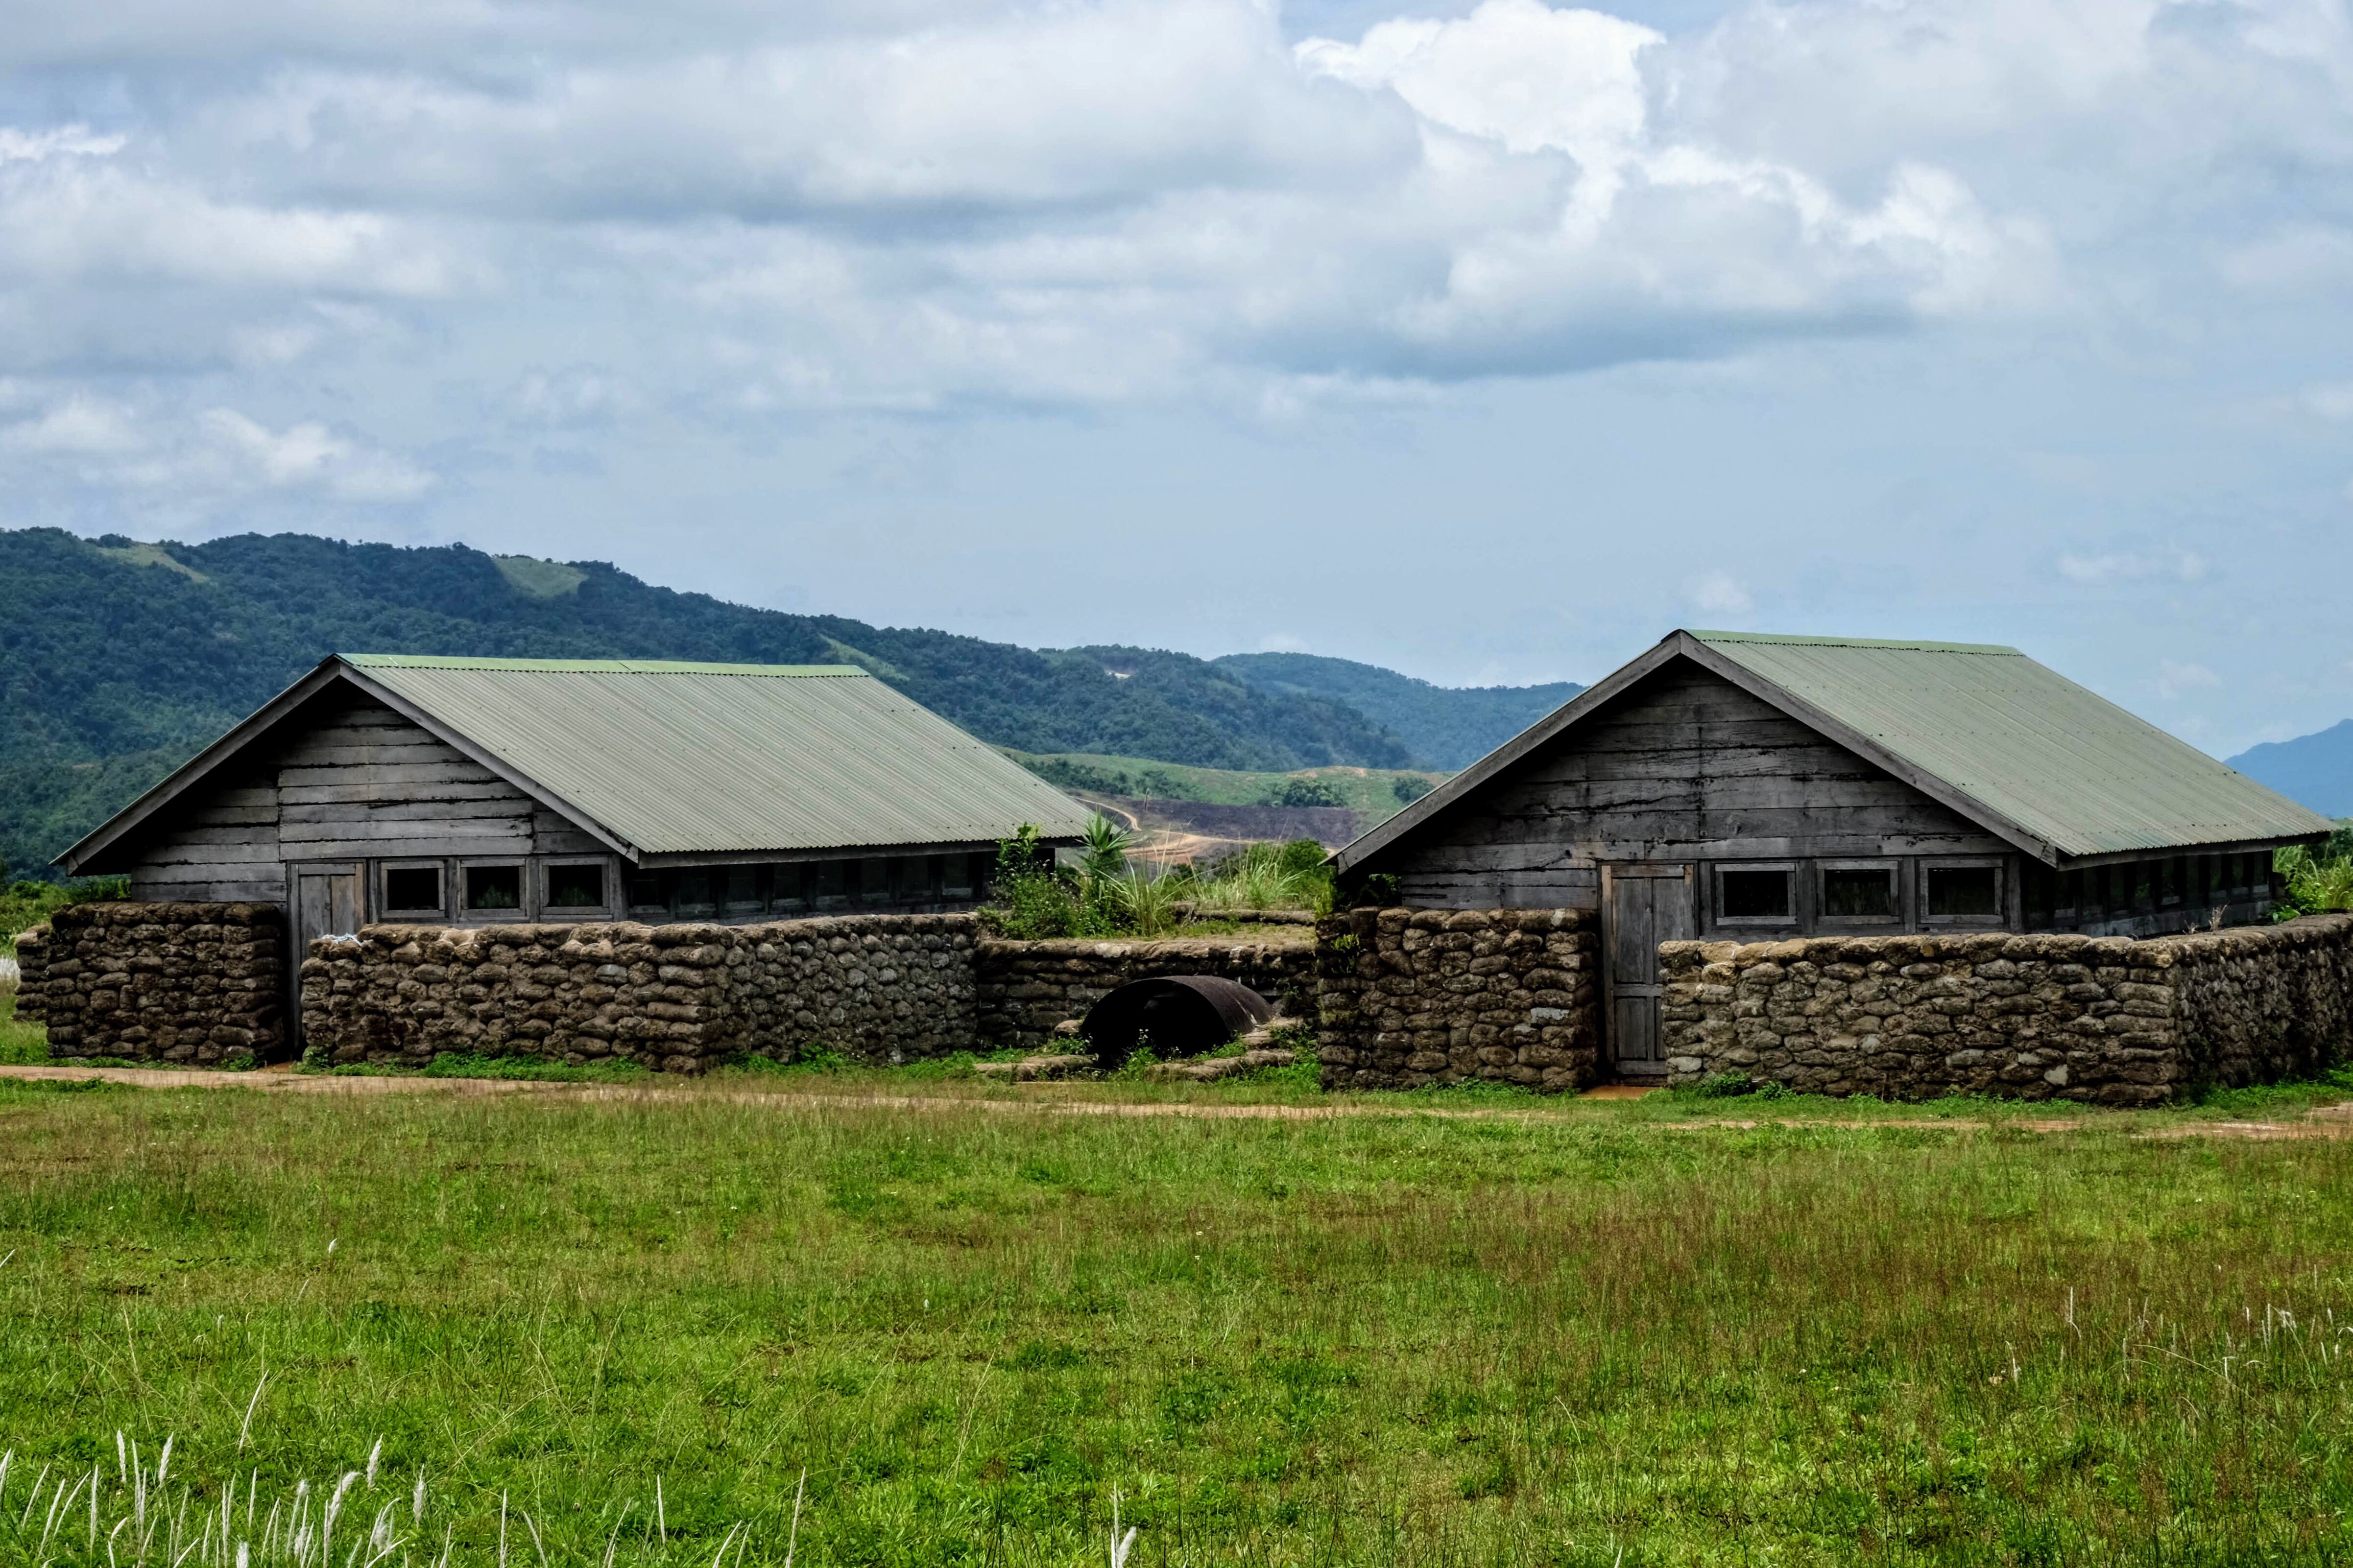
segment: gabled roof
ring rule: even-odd
[[[2015,650],[1998,646],[1679,630],[1423,799],[1348,846],[1335,859],[1344,869],[1360,864],[1674,658],[1688,658],[1796,718],[2046,863],[2140,851],[2295,840],[2328,833],[2333,824]]]
[[[629,857],[979,843],[1008,837],[1024,822],[1037,824],[1047,839],[1070,839],[1084,832],[1086,808],[862,669],[843,666],[777,666],[336,655],[60,858],[69,867],[90,860],[335,681],[346,682],[401,712]]]

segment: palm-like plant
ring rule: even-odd
[[[1100,814],[1090,818],[1084,833],[1081,868],[1082,876],[1091,882],[1116,879],[1127,870],[1127,854],[1134,842],[1134,835]]]

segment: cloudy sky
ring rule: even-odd
[[[1594,678],[1678,624],[2012,641],[2218,752],[2353,715],[2353,18],[2329,0],[1626,0],[1611,12],[1517,0],[0,0],[0,521],[187,540],[257,528],[610,560],[653,581],[749,602],[1023,641],[1333,652],[1452,683]]]

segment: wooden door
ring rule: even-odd
[[[308,954],[311,942],[321,936],[355,934],[364,920],[362,868],[357,864],[301,865],[291,868],[291,904],[294,930],[289,1035],[298,1050],[301,1046],[300,964]]]
[[[1603,966],[1606,1047],[1619,1077],[1662,1077],[1666,1072],[1661,1022],[1662,988],[1657,948],[1660,942],[1692,939],[1696,933],[1695,886],[1691,866],[1643,863],[1603,868]]]

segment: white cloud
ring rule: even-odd
[[[1685,585],[1685,596],[1694,607],[1705,612],[1737,615],[1745,615],[1753,608],[1753,596],[1745,585],[1727,573],[1713,572],[1693,580]]]
[[[265,487],[317,489],[341,500],[369,503],[412,500],[422,495],[433,483],[432,476],[395,456],[366,447],[313,421],[300,422],[276,431],[234,409],[207,409],[197,421],[211,457],[221,460],[233,478]]]
[[[2206,560],[2195,552],[2177,546],[2146,551],[2117,551],[2093,555],[2063,553],[2056,559],[2059,571],[2072,581],[2091,585],[2109,582],[2167,578],[2186,584],[2203,580],[2210,569]]]
[[[2176,700],[2194,691],[2220,689],[2224,684],[2220,677],[2203,665],[2159,659],[2159,675],[2155,684],[2159,696],[2168,701]]]
[[[134,419],[123,409],[76,394],[37,417],[0,428],[0,447],[26,453],[89,454],[120,453],[136,449],[142,442]]]
[[[129,138],[120,134],[102,136],[93,135],[84,124],[69,124],[31,132],[0,125],[0,164],[16,162],[38,162],[62,156],[109,156],[121,150]]]
[[[434,476],[407,460],[311,419],[276,428],[228,407],[214,407],[190,416],[146,399],[146,406],[70,392],[26,417],[0,425],[0,479],[18,493],[35,493],[60,475],[148,506],[160,505],[197,515],[249,496],[279,492],[363,506],[414,501],[431,490]]]

